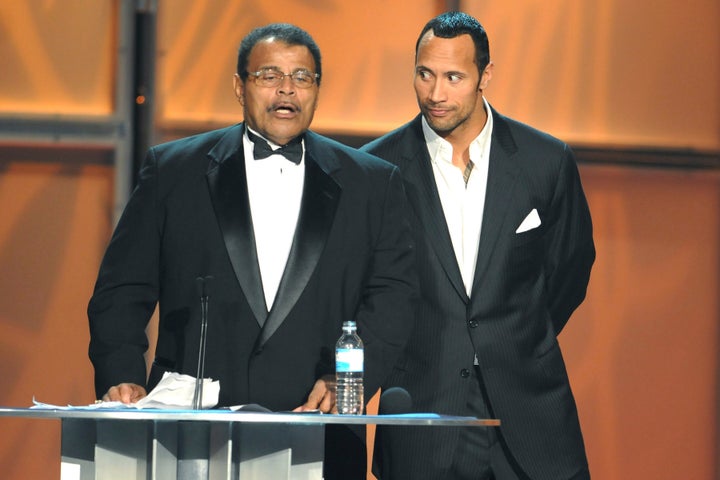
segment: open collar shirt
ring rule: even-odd
[[[487,101],[483,98],[484,105],[488,118],[482,130],[469,146],[469,156],[474,165],[466,186],[463,176],[463,171],[452,164],[453,149],[451,144],[431,129],[424,117],[422,119],[423,132],[431,160],[433,173],[456,258],[468,296],[471,292],[477,259],[488,177],[489,157],[493,124],[492,115]]]

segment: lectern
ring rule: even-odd
[[[499,420],[444,416],[429,414],[340,416],[323,414],[234,412],[227,410],[192,410],[76,409],[38,409],[0,408],[0,416],[9,416],[60,420],[62,425],[61,466],[61,480],[252,480],[256,479],[321,480],[324,448],[324,429],[326,424],[400,425],[421,428],[428,426],[460,426],[491,427],[500,425]]]

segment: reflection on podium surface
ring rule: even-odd
[[[66,408],[0,409],[0,417],[20,417],[62,420],[61,465],[61,480],[122,479],[127,480],[176,479],[180,480],[256,478],[269,479],[322,479],[325,425],[333,424],[427,426],[466,426],[491,427],[500,425],[499,420],[444,416],[435,414],[361,415],[342,416],[313,413],[265,413],[222,410],[181,410],[78,408]]]

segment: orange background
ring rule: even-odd
[[[579,408],[593,479],[718,479],[718,321],[720,317],[720,170],[582,164],[581,173],[593,216],[598,254],[587,297],[560,337]],[[496,74],[486,96],[498,110],[578,145],[646,147],[663,151],[701,150],[716,158],[720,148],[720,4],[715,0],[695,0],[680,4],[666,0],[579,2],[575,0],[521,0],[510,2],[461,1],[462,8],[478,17],[488,30]],[[33,397],[54,404],[86,404],[93,401],[92,370],[87,357],[88,330],[85,310],[113,221],[115,173],[111,148],[77,140],[73,144],[15,137],[0,133],[0,406],[29,406]],[[223,1],[159,0],[156,140],[233,123],[242,118],[230,88],[237,45],[250,28],[272,21],[290,21],[308,29],[322,48],[325,73],[314,128],[326,134],[378,135],[408,120],[417,112],[411,86],[414,42],[424,22],[444,8],[439,1],[323,0]],[[0,3],[0,119],[21,122],[29,118],[109,120],[121,110],[115,102],[118,12],[121,0],[18,0]],[[0,418],[0,470],[3,480],[59,478],[59,425],[49,421]]]

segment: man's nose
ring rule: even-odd
[[[280,84],[278,88],[278,93],[287,95],[291,95],[295,93],[295,86],[290,75],[285,75],[282,79]]]
[[[443,82],[438,80],[434,80],[429,90],[429,100],[436,103],[446,100],[446,90]]]

